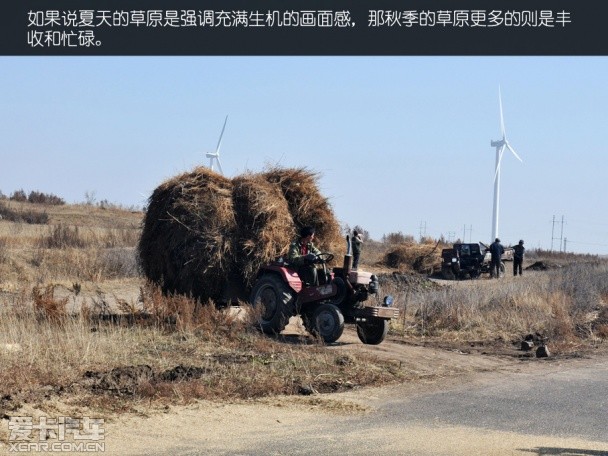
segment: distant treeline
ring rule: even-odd
[[[7,199],[12,201],[51,205],[64,205],[65,201],[61,198],[53,194],[49,193],[45,193],[37,191],[31,191],[28,195],[23,189],[19,189],[21,190],[14,191],[11,196],[7,197],[0,191],[0,199]]]

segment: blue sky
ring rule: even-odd
[[[608,144],[604,138],[608,117],[608,58],[601,57],[0,57],[0,158],[0,189],[6,196],[19,189],[51,192],[70,202],[83,202],[87,191],[99,200],[142,207],[151,191],[165,179],[209,161],[203,155],[214,150],[225,116],[229,116],[220,152],[226,176],[264,169],[264,165],[304,166],[321,173],[320,186],[341,222],[365,227],[376,240],[390,232],[444,237],[489,242],[491,234],[495,150],[489,141],[500,139],[498,90],[501,86],[506,135],[524,163],[507,154],[502,163],[499,236],[506,246],[524,238],[528,247],[551,248],[554,215],[553,249],[559,250],[560,235],[567,239],[567,251],[608,254],[608,214],[604,209]]]

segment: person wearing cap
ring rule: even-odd
[[[493,277],[499,278],[500,276],[501,257],[504,252],[504,248],[501,244],[499,238],[496,238],[494,242],[491,244],[489,249],[491,254],[491,263],[490,276]]]
[[[518,245],[514,246],[514,251],[513,272],[513,276],[517,276],[519,272],[520,277],[522,274],[522,266],[525,250],[524,245],[524,241],[520,240]]]
[[[315,246],[313,242],[315,235],[314,227],[306,226],[300,229],[300,236],[290,244],[288,255],[288,262],[295,267],[302,282],[308,285],[318,285],[317,271],[314,262],[321,251]]]

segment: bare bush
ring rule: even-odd
[[[49,220],[48,214],[45,212],[41,212],[29,210],[25,211],[16,211],[12,209],[3,203],[0,203],[0,218],[18,223],[23,222],[30,224],[47,224]]]
[[[27,199],[27,201],[31,203],[53,205],[64,205],[65,201],[61,198],[51,193],[45,193],[37,191],[31,191]]]
[[[608,295],[608,283],[605,276],[608,272],[608,266],[604,263],[582,263],[580,264],[573,264],[563,269],[560,274],[555,275],[557,280],[552,281],[552,289],[563,294],[571,299],[572,303],[572,312],[577,313],[586,313],[598,310],[602,296]]]
[[[99,250],[96,259],[97,268],[104,278],[126,278],[137,277],[140,275],[140,271],[135,248],[115,247],[117,248],[103,249]]]
[[[126,247],[134,247],[138,244],[140,234],[139,230],[122,228],[123,229],[112,229],[98,236],[96,241],[99,246],[107,248]]]
[[[412,243],[416,241],[412,235],[405,235],[400,231],[386,234],[382,236],[382,242],[386,244],[397,244]]]
[[[38,241],[38,246],[43,248],[56,249],[63,249],[72,247],[77,248],[85,248],[89,243],[80,235],[78,227],[71,227],[60,224],[52,227],[47,235],[42,236]]]
[[[20,189],[13,192],[9,199],[14,201],[21,202],[26,202],[27,200],[27,196],[24,190]]]
[[[43,288],[34,287],[32,293],[32,297],[35,311],[39,319],[43,320],[47,320],[54,323],[62,321],[67,316],[66,307],[69,298],[58,299],[54,297],[54,285],[49,285]]]
[[[9,258],[7,245],[8,245],[7,239],[4,237],[0,237],[0,264],[5,263],[8,259]]]

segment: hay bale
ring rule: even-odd
[[[161,184],[150,197],[138,249],[143,273],[152,281],[161,285],[164,292],[191,295],[205,302],[209,299],[225,301],[237,298],[245,299],[260,267],[285,253],[300,227],[310,224],[316,228],[319,249],[336,254],[337,258],[346,251],[339,225],[326,198],[321,195],[316,185],[317,175],[304,169],[273,169],[261,174],[247,173],[230,180],[200,166],[191,172],[179,175]]]
[[[138,249],[143,272],[150,280],[161,285],[164,292],[192,295],[204,301],[219,296],[224,284],[224,279],[233,266],[234,260],[236,230],[237,226],[233,206],[231,181],[205,167],[199,167],[191,172],[180,175],[162,183],[151,195],[143,223],[142,233]]]
[[[392,250],[386,253],[383,262],[386,266],[397,269],[401,268],[404,266],[410,266],[413,261],[413,258],[411,258],[410,249],[413,244],[403,244],[398,246]]]
[[[247,287],[251,286],[260,267],[279,256],[287,253],[290,242],[295,235],[295,229],[288,205],[280,188],[269,182],[262,175],[249,173],[233,179],[233,200],[239,232],[237,243],[238,247],[236,261],[239,266],[240,276]]]
[[[346,244],[339,224],[335,218],[331,206],[326,198],[322,196],[317,187],[318,174],[304,168],[280,168],[274,167],[263,173],[266,179],[280,188],[287,202],[295,228],[299,231],[302,226],[313,226],[316,230],[315,243],[321,251],[333,253],[337,259],[346,254]]]
[[[383,262],[386,266],[397,269],[410,270],[420,273],[431,274],[435,271],[441,269],[441,249],[439,249],[439,243],[434,244],[430,243],[417,244],[413,243],[405,243],[397,246],[385,255]]]

